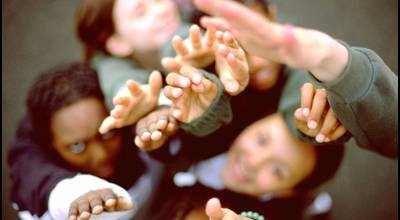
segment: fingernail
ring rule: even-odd
[[[181,89],[177,88],[174,88],[172,91],[173,96],[176,98],[181,94]]]
[[[304,117],[308,117],[310,112],[311,111],[307,108],[303,108],[302,111],[302,113]]]
[[[159,140],[161,138],[162,134],[160,131],[154,131],[151,135],[151,139],[155,141]]]
[[[324,142],[325,141],[326,142],[330,142],[331,140],[329,138],[325,138]]]
[[[309,129],[316,129],[317,128],[317,124],[314,120],[310,120],[307,124]]]
[[[239,88],[239,87],[238,83],[234,82],[229,82],[227,85],[227,87],[228,91],[232,92],[236,92]]]
[[[316,141],[319,143],[323,143],[325,140],[325,136],[322,134],[318,134],[316,137]]]
[[[192,78],[193,83],[197,84],[201,83],[202,79],[202,77],[198,75],[194,75]]]
[[[186,88],[187,87],[189,86],[190,82],[187,78],[182,78],[180,81],[181,85]]]
[[[172,114],[175,118],[179,117],[181,113],[180,110],[174,110],[172,113]]]

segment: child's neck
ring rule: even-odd
[[[157,70],[161,70],[163,69],[159,56],[159,50],[155,50],[153,51],[147,51],[138,53],[134,53],[131,57],[133,60],[141,66],[147,69]]]

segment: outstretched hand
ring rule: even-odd
[[[128,80],[126,83],[127,89],[121,91],[114,97],[113,102],[115,106],[111,111],[109,116],[105,119],[103,121],[98,131],[103,134],[114,128],[118,128],[129,125],[133,124],[139,119],[155,108],[157,106],[159,94],[162,86],[162,78],[161,74],[157,71],[153,71],[149,77],[148,84],[144,85],[140,85],[133,80]]]
[[[69,220],[77,220],[79,216],[79,218],[83,220],[87,220],[93,215],[98,215],[104,212],[119,211],[125,211],[129,210],[133,208],[132,202],[128,199],[124,197],[120,197],[115,194],[110,188],[104,188],[106,189],[101,189],[88,192],[82,195],[73,201],[70,206],[69,213]]]
[[[315,140],[320,143],[334,141],[341,137],[345,134],[347,130],[337,118],[333,110],[329,105],[327,100],[326,93],[325,89],[317,89],[310,83],[305,83],[301,89],[301,107],[296,110],[294,114],[295,118],[295,122],[296,128],[305,134],[311,137],[315,137]]]
[[[201,116],[208,108],[217,93],[218,88],[214,83],[203,76],[202,72],[195,68],[190,66],[185,66],[180,69],[179,73],[172,73],[168,74],[166,81],[168,85],[164,89],[164,95],[173,102],[170,112],[170,114],[180,122],[189,123]]]
[[[135,144],[143,150],[148,151],[154,150],[160,148],[164,144],[167,139],[177,131],[178,127],[177,123],[175,119],[169,115],[169,107],[163,106],[151,112],[147,115],[139,120],[136,126],[136,131]]]
[[[240,216],[231,210],[226,208],[222,208],[220,201],[216,198],[212,198],[207,202],[206,207],[206,213],[210,220],[250,220],[249,218]]]
[[[281,63],[286,64],[294,68],[309,70],[318,80],[325,82],[332,81],[339,78],[347,63],[348,59],[348,53],[345,47],[328,35],[320,31],[302,28],[289,25],[284,25],[268,20],[267,18],[239,3],[228,0],[221,0],[217,1],[211,0],[194,0],[195,4],[198,9],[216,17],[203,17],[200,21],[203,27],[230,31],[248,53]]]

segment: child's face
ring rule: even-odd
[[[269,89],[273,87],[277,81],[279,77],[279,75],[282,70],[283,65],[266,59],[255,56],[249,55],[248,53],[247,58],[249,64],[250,74],[250,85],[254,88],[258,89],[259,90],[265,90]]]
[[[246,128],[233,143],[228,153],[228,158],[225,164],[222,172],[222,176],[224,183],[228,189],[236,192],[254,196],[258,196],[270,193],[283,196],[290,192],[293,187],[311,173],[316,163],[316,155],[313,146],[299,141],[291,134],[280,114],[274,114],[258,121]]]
[[[147,51],[156,50],[169,41],[177,29],[180,21],[178,11],[176,5],[170,0],[115,0],[113,12],[113,17],[117,35],[127,43],[129,44],[133,51]]]
[[[104,106],[97,98],[87,98],[79,101],[69,106],[62,108],[53,115],[51,126],[53,137],[53,145],[55,149],[67,163],[84,172],[90,173],[100,177],[106,178],[113,175],[117,163],[117,159],[121,149],[122,139],[121,134],[116,131],[101,135],[97,132],[102,120],[108,115]]]

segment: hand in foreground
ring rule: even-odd
[[[347,130],[336,117],[335,114],[327,101],[326,93],[325,89],[317,89],[310,83],[305,83],[301,89],[301,108],[299,108],[294,112],[295,118],[295,123],[298,130],[311,137],[315,137],[315,140],[320,143],[334,141],[336,140],[345,134]]]
[[[166,97],[172,100],[173,104],[170,110],[170,114],[180,122],[189,123],[201,116],[208,108],[217,94],[217,87],[214,83],[203,76],[202,72],[195,68],[190,66],[185,66],[180,69],[179,73],[172,73],[168,74],[166,81],[168,85],[164,89],[164,93]]]
[[[69,220],[75,220],[79,218],[83,220],[88,220],[91,215],[98,215],[104,212],[117,211],[125,211],[129,210],[133,208],[132,202],[128,199],[124,197],[118,197],[110,188],[107,188],[88,192],[82,195],[73,201],[70,206],[69,213]]]
[[[150,74],[148,84],[144,85],[140,85],[136,82],[132,80],[128,80],[126,83],[127,89],[121,91],[114,97],[113,102],[115,106],[108,117],[104,119],[98,131],[103,134],[114,128],[118,128],[129,125],[133,124],[139,119],[157,106],[159,94],[162,86],[162,79],[161,75],[158,71],[154,71]]]
[[[172,135],[176,132],[178,128],[176,120],[173,117],[169,116],[169,107],[165,106],[160,107],[139,120],[136,126],[136,131],[135,144],[143,150],[148,151],[157,149],[163,145],[168,138],[168,137]]]

